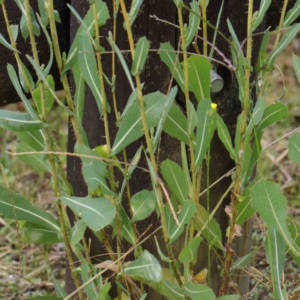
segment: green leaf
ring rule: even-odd
[[[155,193],[152,191],[142,190],[131,197],[130,202],[132,210],[133,215],[132,216],[132,222],[142,220],[148,217],[153,211],[155,209],[156,199]]]
[[[1,33],[0,34],[0,44],[1,44],[8,49],[14,51],[18,51],[16,52],[20,53],[16,48],[12,47],[10,43],[9,44]]]
[[[191,10],[194,12],[190,12],[189,15],[189,20],[188,31],[185,38],[186,38],[186,46],[188,47],[195,37],[197,31],[199,26],[200,20],[201,19],[197,16],[201,14],[200,13],[199,5],[197,1],[193,0],[190,4]]]
[[[35,84],[34,82],[31,74],[25,65],[24,66],[24,63],[22,67],[23,71],[21,69],[19,64],[18,67],[18,73],[20,81],[20,83],[24,91],[27,93],[29,92],[29,90],[27,86],[23,72],[24,71],[24,72],[26,76],[29,81],[30,86],[32,90],[35,88]],[[9,64],[8,65],[9,67]],[[12,78],[11,79],[12,81]]]
[[[143,0],[133,0],[131,6],[130,10],[128,16],[129,14],[129,19],[130,25],[131,27],[134,22],[140,10],[141,5],[143,2]],[[124,27],[126,30],[126,27],[124,23]]]
[[[64,68],[62,72],[63,74],[70,69],[71,69],[76,62],[78,50],[77,47],[79,38],[82,32],[85,31],[85,28],[88,29],[88,33],[93,37],[95,34],[95,24],[93,7],[91,6],[88,11],[83,20],[80,20],[83,24],[80,25],[69,51],[67,59],[64,65]],[[96,1],[96,8],[98,25],[100,26],[104,25],[109,18],[109,12],[107,6],[103,1],[99,0],[100,1]],[[74,14],[74,9],[68,4],[67,5]]]
[[[257,101],[251,115],[250,121],[247,127],[246,131],[246,135],[250,135],[253,129],[254,125],[258,125],[262,119],[265,107],[265,103],[263,97],[260,96]]]
[[[283,27],[288,27],[290,25],[299,17],[300,13],[300,0],[297,0],[297,1],[291,9],[286,13],[283,24]]]
[[[70,234],[70,244],[74,246],[76,246],[82,239],[84,235],[86,229],[86,225],[84,221],[80,219],[81,220],[76,221],[76,222],[72,228]]]
[[[212,67],[210,63],[207,59],[208,58],[197,56],[190,56],[188,59],[188,73],[189,83],[196,98],[199,103],[202,99],[206,99],[210,98],[210,71]]]
[[[143,136],[143,128],[139,104],[135,101],[129,108],[121,123],[114,142],[111,155],[115,155],[128,145],[136,140],[142,136]],[[160,119],[165,101],[165,96],[159,92],[155,92],[144,96],[144,106],[145,112],[148,128],[155,127],[158,123]]]
[[[256,248],[249,253],[241,257],[234,261],[233,266],[232,264],[232,269],[235,270],[239,270],[247,268],[251,263],[251,262],[259,248]]]
[[[94,281],[90,281],[91,277],[91,270],[87,262],[85,260],[80,266],[82,283],[83,282],[86,283],[89,281],[89,283],[84,285],[84,290],[86,294],[88,299],[96,299],[98,298],[98,294],[96,286]]]
[[[168,235],[169,237],[176,223],[172,212],[170,206],[171,205],[165,205],[164,208],[166,220],[166,224]],[[176,212],[178,211],[177,204],[177,200],[172,196],[170,200],[174,210]]]
[[[55,294],[57,297],[61,297],[64,298],[68,296],[68,295],[64,289],[58,282],[55,278],[53,274],[52,274],[51,278],[55,288]]]
[[[197,211],[195,205],[193,201],[189,200],[188,200],[183,203],[182,208],[179,214],[178,220],[179,222],[179,227],[176,223],[174,226],[171,231],[170,235],[170,239],[169,243],[173,243],[181,234],[184,230],[186,224],[190,223],[191,220],[196,211]]]
[[[171,263],[172,261],[169,257],[165,256],[160,248],[159,243],[156,236],[154,236],[157,249],[157,251],[161,259],[161,260],[166,262]]]
[[[211,114],[211,101],[206,99],[203,99],[198,105],[197,114],[198,118],[198,122],[196,138],[195,155],[195,166],[196,170],[198,170],[200,166],[208,148],[210,140],[209,136],[210,136]]]
[[[184,264],[188,264],[191,262],[195,264],[197,262],[198,256],[198,248],[202,240],[202,238],[200,237],[195,237],[189,241],[189,244],[184,247],[180,253],[178,258],[180,262]]]
[[[16,42],[18,35],[19,30],[19,26],[17,25],[12,24],[11,26],[10,24],[10,29],[11,29],[14,42]]]
[[[232,144],[231,138],[227,127],[222,118],[220,115],[217,115],[217,127],[218,135],[223,144],[229,153],[231,158],[235,161],[237,161],[237,158],[233,147]]]
[[[133,60],[131,72],[133,76],[140,74],[142,71],[148,55],[149,46],[149,42],[146,37],[140,37],[138,41],[136,46],[134,58]]]
[[[285,261],[286,251],[286,247],[285,242],[279,233],[272,226],[268,226],[268,231],[264,246],[265,248],[266,257],[270,267],[271,273],[272,282],[274,299],[286,299],[283,294],[281,287],[281,279]]]
[[[177,86],[176,86],[171,89],[171,91],[166,95],[166,99],[164,107],[161,118],[160,118],[156,131],[153,143],[153,151],[156,151],[160,137],[161,137],[162,130],[167,117],[172,106],[174,102],[174,100],[178,90]]]
[[[288,116],[288,110],[286,106],[284,104],[280,103],[275,103],[277,104],[272,104],[267,107],[264,112],[263,115],[262,119],[257,128],[257,130],[258,132],[265,128],[266,127]]]
[[[264,18],[265,14],[269,7],[271,3],[271,0],[261,0],[260,7],[258,11],[254,13],[253,18],[252,24],[251,27],[251,32],[255,31],[256,28],[260,25]]]
[[[183,291],[181,287],[176,283],[168,280],[162,279],[162,281],[158,283],[154,282],[143,282],[145,283],[151,287],[154,290],[160,294],[166,297],[166,299],[175,300],[182,300],[186,299],[183,293]]]
[[[60,297],[54,296],[36,296],[38,297],[28,298],[26,299],[28,300],[61,300],[65,299]]]
[[[46,4],[44,0],[38,0],[39,13],[41,17],[42,23],[43,21],[44,26],[48,26],[49,21],[48,19],[48,15],[46,7],[45,3]]]
[[[25,235],[28,243],[40,244],[51,245],[56,244],[62,241],[62,237],[59,237],[56,230],[51,229],[29,222],[26,221],[24,225],[22,227],[22,231]]]
[[[300,23],[297,23],[293,25],[286,31],[278,44],[269,55],[268,62],[268,66],[272,68],[275,60],[278,56],[286,47],[286,46],[290,44],[290,43],[299,31],[300,29]]]
[[[72,72],[74,77],[75,83],[76,90],[75,88],[74,102],[75,110],[75,114],[80,121],[82,122],[84,110],[85,96],[85,81],[82,73],[79,66],[78,62],[76,62],[73,67]]]
[[[300,83],[300,60],[294,53],[293,55],[293,66],[295,70],[296,75],[299,83]]]
[[[100,230],[111,223],[115,216],[116,210],[113,204],[108,200],[104,198],[98,198],[76,197],[60,197],[61,201],[73,210],[92,230],[96,231]]]
[[[45,110],[45,111],[47,115],[50,111],[52,107],[54,102],[54,98],[48,87],[44,87],[44,92]],[[40,84],[33,92],[33,98],[36,104],[39,114],[43,115],[42,106],[41,93]],[[53,91],[55,91],[55,84],[52,75],[50,75],[46,78],[50,88]]]
[[[189,135],[190,136],[194,136],[194,130],[197,125],[198,121],[196,112],[194,106],[190,100],[188,103],[188,117],[189,115],[188,122],[188,126],[187,131]]]
[[[190,299],[195,300],[200,300],[198,299],[205,300],[215,300],[215,295],[211,288],[208,287],[204,285],[200,284],[190,283],[186,283],[183,288],[185,293]]]
[[[57,221],[49,214],[45,211],[36,206],[34,206],[31,204],[24,198],[20,195],[10,191],[0,186],[0,212],[6,217],[12,219],[16,217],[18,221],[24,220],[41,226],[55,232],[60,235],[61,230]]]
[[[90,88],[92,92],[98,107],[101,116],[103,112],[103,99],[100,84],[98,72],[97,65],[92,44],[86,32],[83,31],[79,37],[78,42],[78,63],[83,76],[87,84]]]
[[[299,250],[295,246],[292,240],[289,232],[287,227],[286,218],[286,201],[285,197],[281,194],[280,186],[274,183],[262,179],[254,185],[251,190],[252,198],[252,204],[255,209],[259,212],[264,222],[273,227],[279,232],[285,241],[286,244],[290,249],[296,256],[300,256]]]
[[[184,75],[181,64],[180,65],[179,59],[176,55],[176,52],[170,44],[171,43],[161,43],[160,47],[158,52],[161,60],[167,65],[171,73],[174,77],[177,83],[180,87],[183,92],[184,90]]]
[[[251,193],[250,189],[247,187],[244,191],[241,197],[242,201],[238,203],[237,207],[238,213],[236,220],[237,225],[238,224],[242,224],[248,219],[254,215],[255,211],[255,210],[252,206],[252,202]]]
[[[111,289],[111,283],[107,282],[105,282],[105,283],[102,287],[101,285],[100,291],[98,295],[98,296],[97,300],[108,300],[109,298],[107,297],[110,289]]]
[[[300,133],[296,133],[289,139],[288,150],[288,155],[290,159],[294,161],[299,165],[300,165]]]
[[[188,145],[189,143],[189,136],[187,132],[187,119],[186,117],[177,104],[174,103],[171,107],[169,112],[166,118],[165,122],[163,126],[163,130],[171,136]]]
[[[121,236],[125,238],[131,245],[134,245],[135,243],[134,230],[131,223],[129,218],[123,207],[122,207],[119,212],[121,220],[122,227],[121,232]]]
[[[42,135],[41,131],[24,131],[20,132],[17,132],[16,135],[19,140],[24,143],[31,147],[33,150],[38,151],[43,151],[45,148],[45,143],[43,133]]]
[[[123,269],[120,274],[126,274],[135,277],[141,278],[152,281],[156,282],[160,282],[162,279],[162,270],[160,264],[156,258],[150,253],[146,250],[136,259],[136,260],[128,264],[124,265]]]
[[[41,129],[46,127],[48,125],[37,119],[33,119],[29,113],[22,113],[5,110],[0,110],[0,127],[8,130],[17,131],[28,131]]]
[[[50,164],[48,160],[45,160],[45,155],[43,154],[33,153],[35,154],[31,154],[21,155],[19,156],[21,160],[23,160],[25,163],[39,171],[48,172],[52,172]],[[17,144],[17,153],[26,152],[36,152],[36,150],[30,146],[22,142]]]
[[[287,222],[288,228],[295,245],[297,245],[297,247],[300,247],[300,225],[296,222],[298,221],[294,221],[291,216],[288,216],[288,220]],[[295,256],[290,250],[288,253],[294,260],[298,266],[299,269],[300,267],[300,257]]]
[[[205,209],[202,205],[198,205],[197,208],[197,214],[194,216],[193,221],[194,226],[197,231],[203,236],[210,245],[216,247],[220,249],[223,249],[222,240],[222,235],[221,231],[220,226],[214,218],[212,218],[209,221],[210,215]]]
[[[18,79],[18,78],[13,66],[9,64],[7,66],[7,70],[11,81],[18,95],[22,101],[27,111],[33,119],[38,119],[36,114],[33,109],[30,103],[27,99],[23,92],[19,82]],[[26,67],[24,65],[25,70],[29,73]],[[30,75],[29,79],[31,77]],[[31,80],[32,82],[32,77]]]
[[[128,66],[125,60],[123,55],[118,47],[115,43],[113,39],[112,33],[110,32],[109,31],[108,42],[109,42],[111,47],[113,51],[115,51],[122,66],[126,76],[128,80],[132,90],[133,91],[135,90],[134,85],[131,74],[130,73]]]
[[[168,186],[172,192],[174,194],[181,204],[188,200],[188,190],[184,176],[184,174],[182,168],[176,163],[168,159],[161,164],[161,170],[164,180],[167,182]]]

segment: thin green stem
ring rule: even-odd
[[[273,48],[275,48],[278,44],[280,39],[281,33],[283,26],[284,18],[285,16],[288,3],[288,0],[284,0],[283,6],[282,8],[280,20],[277,33],[276,36],[275,42]]]
[[[141,82],[139,74],[138,73],[135,77],[138,94],[138,100],[143,128],[145,138],[151,163],[155,173],[159,172],[158,171],[157,163],[155,158],[147,124],[145,111],[142,91]],[[162,192],[157,180],[156,179],[155,186],[156,190],[157,190],[159,211],[160,211],[162,226],[163,230],[164,240],[167,246],[169,256],[173,260],[173,255],[171,245],[169,245],[169,240],[164,209],[162,198]],[[135,54],[135,50],[133,36],[130,23],[124,0],[120,0],[120,4],[127,32],[132,59],[134,59]],[[174,263],[171,263],[176,279],[180,285],[182,285],[182,281],[176,267]]]
[[[207,52],[207,25],[206,8],[206,0],[202,0],[201,4],[202,8],[202,21],[203,39],[203,53],[206,57],[208,53]]]

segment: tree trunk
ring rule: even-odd
[[[158,49],[161,42],[169,42],[176,50],[179,36],[176,28],[155,20],[150,15],[155,15],[162,19],[172,23],[176,23],[177,13],[173,0],[146,0],[133,26],[133,32],[136,40],[145,35],[150,42],[152,49]],[[236,120],[241,111],[240,101],[238,97],[238,87],[234,74],[224,67],[217,66],[217,71],[224,80],[224,89],[211,100],[218,104],[218,112],[224,119],[233,137],[235,132]],[[224,8],[219,29],[228,37],[230,37],[226,21],[229,18],[241,43],[246,38],[247,18],[247,7],[243,1],[237,0],[227,0],[224,4]],[[85,99],[84,126],[91,148],[105,143],[103,123],[100,119],[96,104],[91,93],[87,88]],[[140,80],[145,83],[144,94],[163,89],[164,84],[168,81],[169,73],[166,67],[155,52],[151,52]],[[211,152],[210,182],[212,183],[235,166],[219,139],[215,136],[212,143]],[[199,257],[195,272],[197,272],[205,268],[211,268],[211,286],[217,294],[221,283],[220,268],[223,259],[222,253],[211,252],[211,266],[207,265],[208,248],[203,244],[199,250]],[[87,190],[81,174],[81,161],[74,157],[68,157],[68,177],[74,188],[75,196],[86,196]],[[117,62],[116,73],[116,93],[119,112],[123,109],[130,94],[130,89],[121,65]],[[161,144],[161,159],[169,158],[180,163],[180,152],[179,143],[173,139],[164,135]],[[131,180],[132,194],[151,186],[149,175],[137,170]],[[210,192],[210,207],[213,208],[231,183],[231,178],[227,177],[214,186]],[[122,16],[119,12],[117,22],[117,39],[116,43],[121,50],[129,49],[126,31],[124,30]],[[227,197],[215,216],[222,229],[225,243],[225,230],[228,225],[228,218],[224,211],[225,205],[231,201]],[[208,19],[212,24],[216,23],[222,0],[213,0],[208,8]],[[158,219],[151,217],[137,226],[140,234],[151,224],[153,229],[159,225]],[[219,35],[216,45],[221,52],[230,59],[230,52],[229,45]],[[88,3],[84,0],[72,1],[72,5],[79,14],[83,15],[88,8]],[[101,43],[105,45],[105,49],[110,50],[109,46],[105,40],[108,32],[112,30],[112,18],[100,31],[102,38]],[[99,242],[93,239],[91,250],[92,256],[106,253]],[[111,55],[105,55],[103,63],[103,70],[107,76],[111,77]],[[152,239],[142,246],[158,257],[154,239]],[[139,141],[128,147],[128,157],[132,158],[138,147],[144,141]],[[71,20],[71,40],[73,40],[78,26],[77,20],[72,15]],[[114,115],[110,113],[110,133],[113,141],[116,131]],[[68,151],[74,151],[74,136],[70,127]],[[253,44],[253,61],[255,61],[259,47],[259,37]],[[249,280],[245,277],[245,282],[240,284],[242,294],[247,293]],[[148,299],[163,299],[162,295],[158,295],[153,291],[148,291]],[[242,249],[243,238],[236,239],[238,245],[237,249]],[[107,95],[109,103],[111,103],[111,91],[107,88]],[[206,171],[204,166],[203,186],[206,186]],[[112,5],[109,0],[107,4],[112,17]],[[213,31],[209,29],[209,40],[212,41]],[[126,59],[130,66],[130,55],[126,55]],[[247,243],[247,252],[250,248],[251,241]],[[201,49],[201,40],[198,40],[199,49]],[[249,226],[250,234],[249,239],[251,239],[251,226]],[[206,203],[205,197],[200,201]],[[181,245],[175,248],[180,251]],[[128,8],[131,2],[127,0]],[[241,255],[240,250],[236,255]],[[218,260],[217,255],[222,257]],[[222,60],[219,56],[215,58]],[[178,148],[178,152],[173,150]],[[74,82],[72,86],[74,91]]]

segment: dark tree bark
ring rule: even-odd
[[[144,2],[141,10],[133,26],[133,33],[136,40],[145,35],[150,42],[152,49],[158,49],[161,42],[169,42],[176,50],[179,36],[177,31],[172,27],[152,19],[149,15],[155,15],[172,23],[176,23],[177,17],[177,10],[172,0],[149,0]],[[218,67],[218,73],[224,78],[224,89],[215,96],[214,102],[218,103],[218,112],[224,119],[233,135],[235,131],[235,126],[237,117],[241,111],[241,106],[238,97],[238,87],[234,75],[223,67]],[[239,0],[225,1],[221,22],[220,29],[228,38],[229,34],[226,19],[230,19],[240,41],[246,39],[247,22],[246,18],[247,6]],[[99,117],[96,105],[91,92],[87,89],[84,119],[84,127],[87,133],[91,148],[105,143],[103,124]],[[162,89],[162,84],[166,83],[169,77],[169,72],[156,53],[151,53],[141,77],[145,83],[144,94]],[[215,137],[212,142],[211,153],[212,160],[210,174],[210,182],[214,182],[234,166],[221,142]],[[80,160],[73,157],[68,157],[68,173],[69,179],[74,188],[75,195],[80,196],[86,195],[86,188],[82,177],[77,175],[81,174]],[[130,94],[130,88],[121,66],[117,63],[116,92],[118,103],[118,108],[121,112]],[[164,136],[161,145],[162,160],[167,157],[180,163],[180,152],[179,143],[170,137]],[[131,181],[132,194],[151,186],[149,175],[139,171],[135,171]],[[212,210],[231,182],[230,176],[220,182],[211,189],[210,196]],[[218,268],[221,264],[216,255],[212,250],[211,267],[211,286],[217,292],[221,283],[221,279]],[[117,44],[120,49],[129,49],[127,35],[123,27],[123,20],[120,12],[118,16]],[[222,0],[213,0],[208,8],[208,20],[215,25]],[[224,206],[231,201],[227,198],[215,216],[220,225],[224,232],[228,225],[228,218],[224,211]],[[208,268],[207,263],[207,247],[203,244],[199,251],[199,257],[195,272],[198,272],[204,268]],[[150,216],[149,220],[139,223],[138,228],[141,233],[151,224],[153,229],[160,224],[156,218]],[[71,3],[81,15],[89,8],[86,0],[76,0]],[[224,53],[226,57],[230,58],[230,51],[228,43],[219,37],[217,43],[218,49]],[[109,49],[104,38],[112,28],[112,18],[101,30],[102,44],[106,44],[104,48]],[[98,242],[92,241],[91,256],[106,253],[103,248]],[[104,57],[103,66],[104,71],[107,76],[111,76],[111,60],[109,55]],[[157,254],[155,243],[153,239],[142,246],[152,253]],[[132,158],[137,148],[144,141],[139,141],[128,148],[128,157]],[[71,16],[71,40],[74,38],[78,25],[75,19]],[[112,140],[116,132],[114,116],[110,115],[110,127]],[[70,127],[68,151],[73,151],[75,140]],[[256,57],[259,47],[258,38],[253,47],[253,56]],[[151,299],[164,299],[151,291],[148,294]],[[110,90],[106,89],[108,100],[111,104]],[[243,287],[242,293],[247,291],[247,280]],[[209,40],[212,40],[213,31],[209,30]],[[107,3],[111,13],[112,9],[111,3]],[[203,186],[207,183],[204,175]],[[175,249],[180,250],[182,246],[178,245]],[[126,58],[130,65],[129,54]],[[206,204],[205,196],[201,201]],[[128,8],[131,2],[127,0]],[[237,243],[243,243],[241,238]],[[189,13],[185,13],[186,18]],[[201,50],[201,40],[199,46]]]

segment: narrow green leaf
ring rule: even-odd
[[[64,68],[62,72],[63,74],[70,69],[71,69],[76,62],[77,58],[78,49],[77,49],[79,37],[83,31],[87,28],[89,34],[93,37],[95,34],[95,24],[93,7],[91,6],[88,11],[83,20],[82,21],[83,24],[80,25],[69,51],[67,59],[64,65]],[[96,1],[96,8],[98,25],[100,26],[104,25],[109,18],[109,12],[107,6],[103,1],[99,0],[100,1]],[[68,4],[67,5],[74,14],[74,9]]]
[[[169,188],[179,201],[181,204],[188,200],[188,189],[186,185],[186,182],[184,178],[184,174],[182,168],[176,163],[168,159],[161,164],[161,172],[165,181],[167,182]]]
[[[178,258],[180,262],[184,264],[188,264],[191,262],[196,263],[198,258],[198,248],[202,240],[202,238],[200,237],[195,237],[189,241],[189,244],[184,247],[180,253]]]
[[[116,52],[118,58],[122,66],[126,76],[128,80],[132,90],[133,91],[135,90],[134,85],[131,74],[130,73],[128,66],[120,50],[115,43],[113,39],[112,33],[110,31],[109,33],[108,40],[111,46],[112,50]]]
[[[136,259],[136,260],[126,265],[124,265],[123,269],[120,274],[125,274],[136,277],[156,282],[160,282],[162,279],[162,270],[160,264],[156,258],[150,253],[146,250]]]
[[[96,101],[100,114],[104,113],[103,112],[103,98],[101,92],[99,77],[97,67],[96,59],[95,59],[93,47],[89,38],[87,34],[83,31],[78,39],[78,61],[80,69],[85,80],[92,92]]]
[[[287,27],[289,26],[299,17],[300,13],[300,0],[297,0],[293,7],[286,13],[283,24],[283,27]]]
[[[164,124],[171,108],[173,104],[178,90],[177,86],[173,87],[168,95],[166,95],[166,99],[164,107],[161,118],[160,118],[156,131],[153,143],[153,150],[156,151],[158,145],[159,139],[160,139]]]
[[[175,219],[174,218],[173,214],[171,210],[170,205],[165,205],[164,208],[166,220],[166,224],[168,235],[169,237],[176,223]],[[170,199],[174,210],[176,212],[178,211],[178,207],[177,201],[173,195]]]
[[[51,245],[56,244],[63,241],[61,236],[59,237],[56,230],[51,229],[29,222],[26,221],[24,225],[22,227],[22,231],[25,235],[28,243],[40,244]]]
[[[299,83],[300,83],[300,60],[294,53],[293,55],[293,66],[295,70],[296,75]]]
[[[238,213],[236,220],[236,223],[241,225],[242,224],[248,219],[254,215],[255,211],[255,210],[252,206],[252,201],[251,192],[249,188],[247,187],[244,191],[241,197],[242,201],[240,203],[239,202],[237,207]]]
[[[17,25],[12,24],[11,26],[10,24],[10,29],[11,29],[14,42],[16,42],[18,35],[19,30],[19,26]]]
[[[13,85],[18,95],[22,101],[27,111],[33,119],[38,119],[36,114],[31,105],[22,91],[22,89],[18,80],[18,78],[13,66],[9,64],[8,63],[7,68],[8,74]],[[28,73],[29,73],[26,67],[24,66]],[[32,78],[31,79],[32,81]]]
[[[173,243],[181,234],[184,230],[186,224],[188,224],[191,220],[196,211],[196,208],[194,202],[190,200],[188,200],[183,203],[182,208],[179,214],[178,220],[179,222],[179,227],[176,223],[174,226],[172,230],[169,239],[170,237],[170,243]]]
[[[140,37],[138,41],[136,46],[134,58],[133,60],[131,72],[133,76],[140,74],[142,71],[148,55],[149,46],[149,42],[146,37]]]
[[[196,112],[194,106],[190,100],[188,103],[188,117],[189,115],[188,122],[188,126],[187,131],[189,135],[190,136],[194,136],[194,130],[197,125],[198,121]]]
[[[148,285],[154,290],[160,294],[164,296],[168,299],[173,300],[182,300],[186,299],[181,287],[175,282],[170,281],[168,280],[162,279],[162,281],[158,283],[156,282],[143,282]]]
[[[231,138],[227,127],[222,118],[220,115],[217,115],[217,127],[218,135],[223,144],[229,153],[231,158],[235,161],[237,161],[237,158],[233,147],[232,144]]]
[[[19,140],[24,143],[33,148],[33,151],[43,151],[45,148],[45,143],[43,135],[41,132],[42,131],[23,131],[21,132],[17,132],[16,134]]]
[[[262,119],[257,128],[257,130],[258,132],[265,128],[266,127],[271,125],[272,124],[281,120],[287,116],[288,116],[288,110],[286,106],[284,104],[280,103],[275,103],[277,104],[272,104],[267,107],[264,111]]]
[[[128,145],[142,136],[143,136],[143,128],[139,104],[135,101],[129,108],[121,123],[114,142],[111,155],[115,155]],[[160,119],[162,113],[165,100],[165,96],[159,92],[154,92],[156,93],[149,94],[144,97],[144,104],[145,112],[148,128],[155,127],[158,123]]]
[[[294,161],[299,165],[300,165],[300,133],[296,133],[289,139],[288,150],[288,155],[290,159]]]
[[[251,32],[254,32],[256,28],[260,25],[263,20],[265,16],[265,14],[269,7],[271,3],[271,0],[261,0],[260,6],[259,10],[254,13],[253,18],[252,24],[251,27]]]
[[[209,214],[202,205],[198,205],[197,208],[197,214],[195,215],[193,219],[193,223],[195,228],[198,232],[201,231],[200,233],[206,240],[212,246],[214,246],[220,249],[223,249],[222,240],[222,235],[221,231],[220,226],[214,218],[210,219],[209,221],[210,216]]]
[[[157,251],[159,255],[161,260],[166,262],[171,263],[172,261],[169,257],[165,256],[160,248],[160,246],[156,236],[154,236],[157,249]]]
[[[134,230],[131,223],[129,218],[123,207],[122,207],[119,212],[121,220],[122,227],[121,232],[121,236],[125,238],[131,245],[135,245]]]
[[[72,228],[70,234],[70,244],[74,246],[76,246],[82,239],[84,235],[86,229],[86,225],[84,221],[80,219],[81,220],[76,221],[76,222]]]
[[[104,198],[98,198],[76,197],[60,197],[61,201],[73,210],[92,230],[96,231],[100,230],[106,226],[110,224],[110,223],[114,218],[116,210],[113,204],[108,200]]]
[[[51,172],[51,168],[50,164],[48,160],[45,160],[45,156],[42,154],[35,153],[33,154],[20,155],[20,159],[24,161],[25,163],[39,171],[48,172],[52,173]],[[29,145],[22,142],[17,144],[17,153],[26,152],[36,152],[36,150]]]
[[[177,104],[174,103],[171,107],[169,112],[166,118],[165,122],[163,126],[163,130],[171,136],[188,145],[189,143],[189,136],[187,132],[187,119],[186,117]]]
[[[20,65],[18,65],[18,72],[20,83],[22,87],[25,92],[29,92],[29,90],[26,83],[24,75],[20,67]],[[30,86],[32,90],[35,88],[35,84],[34,82],[31,74],[25,65],[23,64],[22,68],[25,73],[26,77],[28,78]]]
[[[259,75],[260,80],[265,77],[264,76],[266,71],[267,54],[267,50],[269,43],[270,36],[270,32],[268,31],[264,33],[261,43],[258,55],[257,60],[256,70]]]
[[[281,287],[281,279],[285,261],[286,247],[285,242],[281,236],[272,226],[268,226],[268,231],[264,246],[267,259],[270,267],[271,273],[272,282],[274,299],[286,299],[283,294]]]
[[[107,282],[102,286],[101,285],[100,291],[98,295],[98,296],[97,300],[106,300],[108,299],[107,295],[108,296],[109,291],[111,288],[111,283]]]
[[[39,296],[35,297],[27,298],[27,300],[63,300],[63,298],[55,296]]]
[[[208,148],[210,140],[209,138],[210,134],[209,133],[211,121],[211,101],[206,99],[203,99],[198,105],[197,114],[198,118],[198,122],[196,138],[195,155],[195,166],[196,170],[198,170],[200,166]]]
[[[254,257],[254,256],[259,249],[260,248],[256,248],[249,253],[241,257],[234,261],[233,266],[232,264],[232,269],[235,270],[239,270],[247,268],[251,263],[251,262]]]
[[[75,110],[75,114],[80,121],[82,121],[83,117],[84,110],[85,96],[85,81],[82,73],[79,66],[78,62],[76,62],[72,68],[72,72],[74,77],[76,90],[75,88],[75,92],[74,98]]]
[[[224,295],[226,296],[217,297],[216,300],[239,300],[241,299],[239,295]]]
[[[23,220],[28,221],[35,224],[54,231],[58,234],[60,234],[61,230],[59,226],[57,221],[49,214],[45,211],[36,206],[34,206],[31,204],[24,198],[20,195],[10,191],[0,186],[0,212],[6,217],[12,219],[16,216],[18,221]]]
[[[146,218],[152,213],[155,208],[156,198],[155,193],[152,191],[142,190],[131,197],[130,202],[132,210],[133,215],[132,216],[132,222],[142,220]]]
[[[143,0],[133,0],[131,6],[129,13],[129,19],[130,25],[131,27],[134,22],[140,10],[141,5],[143,2]],[[126,27],[124,23],[124,27],[126,30]]]
[[[194,12],[190,12],[189,15],[189,20],[188,31],[186,35],[186,46],[188,47],[195,37],[197,31],[199,26],[200,20],[201,19],[197,16],[200,15],[200,11],[198,2],[195,0],[193,0],[190,4],[191,10]]]
[[[43,95],[45,103],[45,111],[47,115],[50,111],[52,107],[54,102],[54,98],[48,87],[45,87],[44,90],[44,95]],[[41,90],[39,85],[33,92],[33,98],[36,104],[39,114],[43,115],[42,109]],[[48,75],[46,79],[51,90],[54,91],[55,91],[55,84],[52,75]]]
[[[55,295],[58,297],[60,297],[64,298],[68,296],[68,295],[64,289],[55,278],[53,274],[53,272],[51,278],[54,285],[55,291]]]
[[[185,293],[190,299],[195,300],[200,300],[198,299],[205,300],[215,300],[216,298],[214,293],[212,289],[204,285],[200,284],[190,283],[186,283],[183,288]]]
[[[190,56],[188,59],[188,73],[189,83],[192,88],[192,90],[198,102],[199,102],[203,99],[209,99],[210,97],[210,71],[212,67],[210,63],[207,59],[208,58],[197,56]]]
[[[289,45],[292,40],[300,30],[300,23],[295,23],[297,24],[294,24],[286,31],[278,44],[275,49],[273,49],[271,53],[269,55],[268,62],[268,66],[272,68],[275,60],[281,52],[285,49],[287,45]]]
[[[46,127],[47,125],[40,120],[38,119],[33,119],[29,113],[22,113],[5,110],[0,110],[0,127],[8,130],[17,131],[28,131],[41,129]]]
[[[90,281],[91,277],[91,270],[87,262],[85,260],[80,266],[82,283],[83,282],[86,283],[89,281],[89,283],[84,285],[84,290],[86,294],[88,299],[97,299],[98,297],[98,292],[94,281]]]
[[[176,52],[170,44],[171,43],[161,43],[160,47],[158,52],[161,60],[167,65],[171,73],[174,77],[177,83],[180,87],[183,92],[184,90],[184,75],[181,64],[180,65],[179,59],[176,55]]]
[[[295,245],[297,245],[297,247],[300,247],[300,225],[296,222],[298,221],[293,220],[291,216],[288,216],[288,220],[287,222],[288,228]],[[300,257],[295,256],[291,251],[288,251],[289,255],[293,258],[299,269],[300,267]]]
[[[16,48],[12,47],[10,43],[9,44],[1,33],[0,34],[0,44],[1,44],[8,49],[14,51],[18,51],[16,52],[20,53]]]
[[[286,218],[286,205],[287,205],[285,197],[281,194],[280,186],[274,183],[262,179],[254,185],[251,190],[252,198],[252,205],[257,209],[261,216],[264,221],[275,229],[280,233],[286,244],[295,255],[299,257],[300,255],[299,250],[295,246],[292,240],[289,232],[287,227]]]
[[[43,21],[44,26],[48,26],[49,21],[48,19],[48,15],[46,7],[45,3],[46,4],[44,0],[38,0],[39,13],[41,17],[42,23]]]

